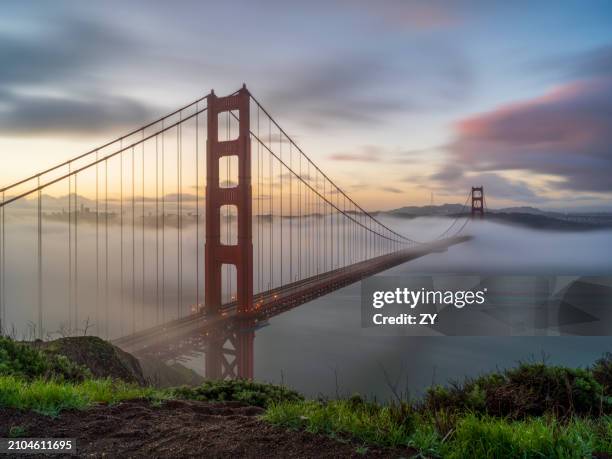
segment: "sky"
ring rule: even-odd
[[[608,1],[421,1],[313,0],[308,2],[254,1],[121,1],[91,2],[58,0],[54,1],[3,1],[0,31],[0,186],[89,150],[214,90],[218,94],[232,93],[244,83],[323,170],[367,209],[385,209],[421,204],[453,202],[462,203],[471,186],[484,185],[489,207],[524,205],[563,210],[612,210],[612,3]]]

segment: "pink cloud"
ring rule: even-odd
[[[566,180],[563,186],[567,189],[595,191],[612,191],[612,182],[609,178],[612,172],[612,79],[599,78],[570,83],[555,89],[539,97],[499,107],[492,111],[469,117],[456,123],[457,139],[449,146],[454,166],[460,164],[462,170],[481,171],[510,170],[526,170],[536,173],[557,175]]]

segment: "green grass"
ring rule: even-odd
[[[151,388],[146,388],[107,379],[88,380],[76,383],[54,380],[35,379],[30,381],[14,376],[0,376],[0,406],[2,407],[36,411],[42,414],[54,416],[66,409],[84,409],[98,403],[114,404],[123,400],[143,398],[154,400],[168,398],[168,393]]]
[[[510,421],[487,417],[482,418],[475,415],[468,415],[457,423],[457,428],[450,441],[441,448],[442,456],[450,458],[465,458],[469,457],[490,458],[515,457],[526,458],[580,458],[591,457],[593,452],[612,452],[608,439],[597,433],[600,425],[609,432],[611,423],[603,420],[596,422],[576,420],[563,424],[557,421],[538,418],[522,421]]]
[[[160,406],[165,399],[182,399],[208,401],[237,401],[256,406],[267,406],[278,401],[303,400],[298,393],[281,386],[258,383],[244,380],[222,381],[208,381],[204,384],[195,388],[158,389],[140,386],[110,379],[89,379],[77,382],[41,378],[30,380],[17,376],[0,376],[0,407],[14,408],[22,410],[33,410],[42,414],[55,416],[65,409],[85,409],[97,403],[112,404],[131,399],[149,399],[154,406]]]
[[[440,420],[430,414],[419,413],[394,405],[384,406],[365,403],[357,406],[349,400],[335,400],[326,402],[304,401],[278,403],[269,407],[264,417],[269,422],[286,427],[343,438],[350,438],[367,445],[390,447],[413,447],[424,455],[449,458],[504,458],[508,457],[533,458],[579,458],[590,457],[593,452],[612,453],[612,418],[584,419],[577,418],[564,423],[554,419],[542,417],[518,421],[496,418],[484,415],[464,414],[454,417],[450,428],[444,432],[439,431]]]
[[[270,422],[295,429],[302,429],[314,433],[321,433],[336,437],[351,437],[367,444],[373,444],[383,446],[396,446],[404,444],[414,429],[414,414],[408,405],[398,406],[384,406],[363,401],[355,402],[355,398],[347,400],[335,400],[326,402],[312,401],[297,401],[276,403],[271,405],[266,412],[264,418]]]
[[[12,425],[9,430],[8,435],[9,438],[14,438],[25,437],[27,432],[25,428],[21,426],[17,425]]]

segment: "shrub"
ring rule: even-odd
[[[26,379],[43,378],[49,379],[50,378],[69,381],[82,381],[92,375],[87,368],[77,365],[62,355],[48,355],[24,343],[20,343],[5,337],[0,337],[0,375],[12,375],[21,377]]]
[[[210,380],[195,388],[187,387],[175,388],[171,392],[174,396],[185,399],[205,401],[238,401],[250,405],[264,407],[277,402],[302,400],[304,398],[300,394],[283,386],[270,384],[265,384],[243,379],[235,380]]]
[[[538,364],[522,364],[515,369],[505,370],[505,379],[500,385],[492,387],[487,393],[487,412],[499,416],[511,416],[517,418],[528,416],[540,416],[548,413],[557,415],[566,416],[574,414],[585,415],[599,415],[602,405],[603,388],[588,370],[546,365],[541,363]]]
[[[591,370],[595,379],[598,383],[602,385],[604,391],[604,395],[612,398],[612,353],[609,352],[604,354],[601,358],[597,360]]]
[[[612,409],[612,404],[604,395],[604,386],[599,382],[605,380],[605,362],[598,366],[600,373],[599,379],[589,369],[574,369],[557,366],[548,366],[543,363],[524,363],[515,368],[469,380],[462,384],[455,383],[448,387],[435,386],[429,389],[424,399],[423,408],[430,411],[445,410],[456,412],[469,412],[521,419],[530,416],[538,416],[549,414],[561,416],[582,415],[600,415],[601,411],[608,412]]]

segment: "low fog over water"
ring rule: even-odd
[[[258,332],[255,341],[255,374],[258,379],[284,381],[305,393],[334,395],[337,389],[344,393],[358,392],[385,398],[390,396],[389,383],[398,384],[402,390],[409,388],[413,394],[418,394],[433,381],[439,383],[513,365],[520,360],[548,358],[550,362],[578,366],[588,366],[605,351],[612,351],[612,337],[549,336],[545,337],[430,337],[382,336],[360,326],[360,285],[354,284],[273,319],[268,326]],[[468,225],[465,232],[474,236],[472,240],[450,248],[448,252],[429,255],[391,269],[385,274],[460,273],[525,275],[529,274],[608,275],[612,272],[612,262],[608,249],[612,244],[612,231],[572,232],[546,232],[476,220]],[[388,219],[389,224],[416,238],[426,239],[431,233],[432,223],[444,227],[448,219],[419,218],[414,220]]]
[[[567,336],[505,338],[487,337],[413,337],[380,334],[361,327],[359,284],[355,284],[275,317],[256,332],[254,343],[255,379],[286,383],[309,395],[358,392],[383,398],[390,397],[390,383],[417,394],[434,381],[439,383],[514,364],[518,361],[547,355],[551,362],[578,366],[590,364],[605,351],[612,351],[612,338]],[[164,276],[166,280],[163,292],[167,308],[160,310],[154,291],[160,291],[156,276],[155,253],[158,234],[153,228],[135,227],[135,282],[129,277],[124,284],[124,304],[135,301],[136,309],[121,309],[119,257],[111,255],[109,271],[109,310],[95,308],[96,303],[107,304],[104,296],[96,299],[95,252],[95,226],[83,224],[79,228],[78,280],[79,310],[76,318],[67,286],[68,246],[65,223],[48,220],[44,225],[44,300],[43,317],[45,332],[56,336],[62,327],[83,328],[85,319],[91,323],[88,333],[111,337],[130,332],[134,322],[143,327],[189,313],[196,303],[196,236],[194,223],[185,225],[183,236],[183,296],[181,306],[177,306],[177,232],[173,226],[166,228]],[[550,232],[477,220],[471,222],[463,232],[475,237],[442,253],[434,253],[391,269],[385,274],[475,274],[605,276],[612,272],[608,247],[612,246],[612,231]],[[27,333],[28,324],[37,324],[36,244],[31,242],[37,226],[30,220],[14,216],[7,237],[5,324],[17,326],[18,333]],[[389,226],[417,240],[431,240],[443,232],[452,220],[444,218],[405,219],[381,217]],[[112,254],[119,253],[121,233],[114,224],[109,231],[109,245]],[[265,290],[272,282],[267,267],[255,279],[255,288]],[[203,374],[204,356],[191,356],[183,363]],[[124,271],[131,273],[132,249],[130,245],[124,254]],[[283,275],[290,280],[288,254],[285,250]],[[129,226],[123,237],[130,242],[133,236]],[[280,269],[277,265],[272,280],[279,282]],[[105,268],[100,257],[102,278],[105,283]],[[201,234],[199,256],[203,257],[203,239]],[[261,240],[264,253],[270,242]],[[260,264],[257,247],[255,264]],[[203,289],[201,285],[199,297],[202,303]],[[307,272],[306,259],[301,267]]]

